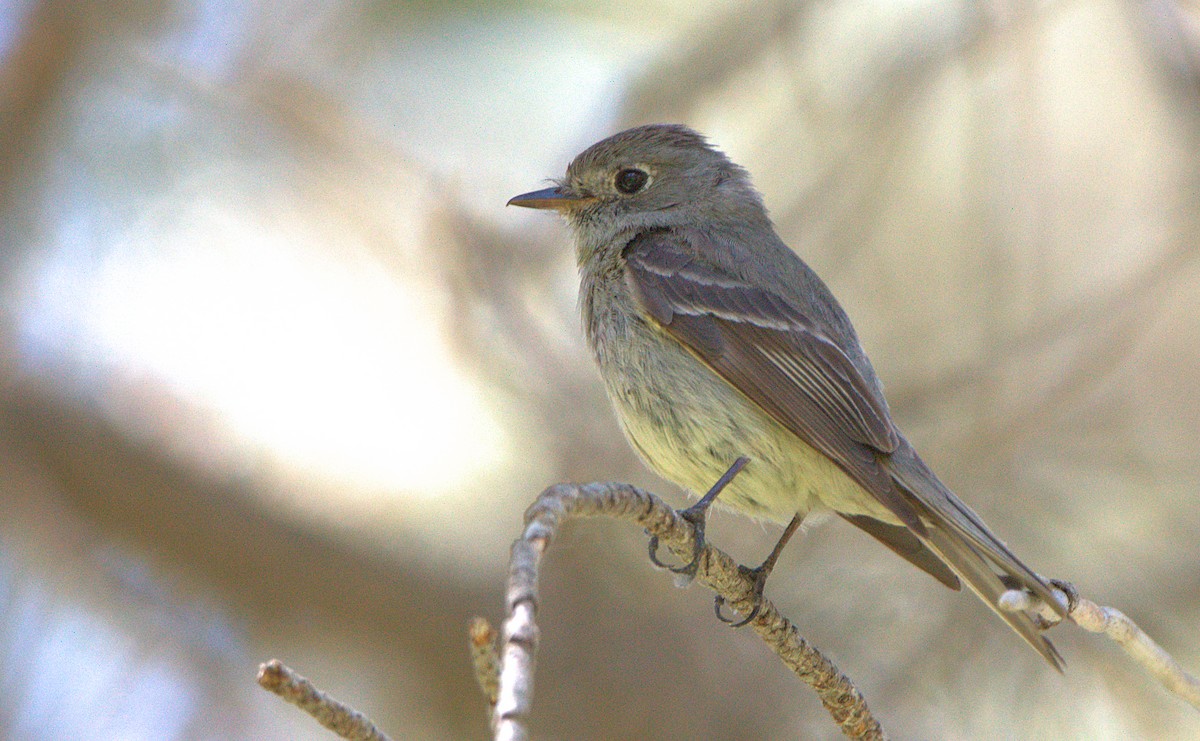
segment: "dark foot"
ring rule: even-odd
[[[715,596],[714,607],[718,619],[734,628],[743,627],[753,621],[760,613],[764,597],[765,582],[772,571],[782,551],[802,522],[802,515],[796,514],[785,529],[779,540],[769,555],[759,567],[752,569],[739,565],[739,571],[753,580],[754,584],[752,591],[753,605],[749,613],[744,619],[735,622],[732,618],[727,618],[722,612],[722,608],[726,603],[725,598],[720,595]]]
[[[708,510],[724,488],[730,483],[749,461],[748,457],[739,457],[704,496],[693,505],[685,509],[677,510],[677,515],[692,524],[694,529],[694,544],[692,558],[688,563],[680,566],[672,566],[661,561],[657,555],[659,540],[657,536],[651,536],[649,543],[649,558],[655,566],[686,576],[688,581],[694,578],[698,568],[700,556],[705,546],[705,528]]]
[[[659,536],[651,536],[648,547],[650,561],[657,567],[687,576],[689,581],[694,577],[698,567],[699,558],[705,544],[705,531],[707,512],[707,508],[697,509],[698,504],[682,510],[677,510],[677,515],[692,524],[694,529],[694,545],[692,557],[688,563],[680,566],[674,566],[661,561],[657,555],[659,544]]]
[[[753,595],[753,605],[750,611],[744,619],[737,621],[731,617],[726,617],[723,613],[722,608],[726,603],[725,598],[718,594],[714,601],[714,608],[717,619],[733,628],[743,627],[753,621],[760,613],[764,595],[765,583],[769,570],[764,571],[762,566],[752,569],[739,565],[739,571],[754,580]]]

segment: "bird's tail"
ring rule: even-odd
[[[978,516],[942,483],[907,444],[903,445],[885,464],[898,484],[911,496],[927,526],[927,534],[917,536],[932,551],[986,604],[1056,669],[1062,671],[1065,663],[1059,653],[1045,637],[1030,615],[1023,612],[1010,612],[999,608],[999,598],[1013,587],[1024,588],[1056,610],[1064,618],[1067,610],[1058,600],[1047,583],[1014,555],[987,527]]]
[[[986,604],[1055,668],[1061,672],[1065,664],[1059,652],[1043,634],[1029,615],[1023,612],[1010,612],[999,608],[999,597],[1010,588],[996,573],[991,563],[962,538],[936,525],[929,529],[927,544],[960,578]],[[1059,603],[1051,596],[1048,603],[1055,607]],[[1021,583],[1028,589],[1028,583]]]

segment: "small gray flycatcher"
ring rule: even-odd
[[[779,238],[747,173],[693,130],[677,125],[651,125],[626,130],[579,153],[557,186],[513,197],[508,204],[560,212],[571,226],[581,278],[580,299],[585,334],[626,435],[643,459],[660,474],[694,492],[710,491],[690,513],[699,527],[712,500],[755,518],[790,523],[774,551],[755,573],[759,593],[781,549],[808,512],[832,510],[950,588],[959,589],[961,580],[1060,672],[1063,660],[1028,613],[1001,611],[997,600],[1009,588],[1024,588],[1064,615],[1065,611],[1045,581],[1023,563],[928,468],[893,422],[879,381],[846,314],[821,279]]]

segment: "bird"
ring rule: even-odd
[[[585,337],[627,440],[649,467],[692,493],[709,492],[685,512],[697,526],[697,550],[703,539],[703,521],[712,502],[756,519],[788,524],[770,556],[753,573],[758,599],[780,552],[807,515],[833,511],[951,589],[965,584],[1053,667],[1062,672],[1065,663],[1032,614],[1002,610],[999,598],[1010,589],[1025,589],[1064,618],[1065,609],[1048,582],[1023,563],[927,466],[893,420],[879,379],[845,311],[819,276],[779,237],[749,173],[693,129],[677,124],[652,124],[621,131],[583,150],[552,186],[513,197],[508,205],[559,212],[571,231],[580,279],[579,303]],[[695,559],[680,571],[695,572]]]

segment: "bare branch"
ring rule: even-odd
[[[1182,698],[1194,707],[1200,710],[1200,680],[1186,670],[1168,653],[1144,632],[1131,619],[1115,608],[1101,606],[1079,595],[1074,586],[1066,582],[1052,581],[1053,586],[1063,594],[1068,607],[1068,618],[1078,626],[1090,632],[1103,634],[1116,643],[1140,666],[1152,675],[1167,689]],[[1000,608],[1011,611],[1034,611],[1048,621],[1057,620],[1057,615],[1042,602],[1025,591],[1012,590],[1002,595],[999,602]]]
[[[306,678],[298,674],[277,660],[270,660],[260,666],[257,679],[260,686],[273,692],[308,713],[322,725],[342,737],[354,741],[390,741],[389,737],[381,731],[364,715],[330,697],[317,688]]]
[[[508,616],[504,624],[499,697],[492,716],[495,740],[528,739],[527,719],[532,705],[533,671],[539,634],[535,619],[538,600],[538,569],[541,557],[564,520],[575,517],[608,516],[635,522],[681,558],[691,559],[695,534],[692,526],[658,497],[628,484],[594,483],[581,485],[560,484],[545,490],[525,514],[526,529],[513,546],[506,602]],[[884,734],[856,687],[834,664],[808,643],[768,600],[764,600],[759,613],[749,625],[792,671],[814,690],[845,736],[857,739],[884,739]],[[696,581],[716,591],[730,606],[746,615],[754,603],[754,582],[729,555],[707,544],[701,552]]]

